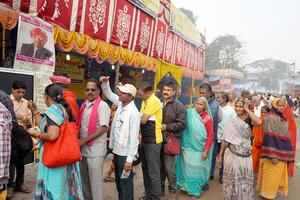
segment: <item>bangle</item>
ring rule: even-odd
[[[38,114],[42,113],[38,111],[39,112],[34,113],[33,116],[34,117]]]
[[[40,134],[36,137],[40,140],[42,140],[42,136],[41,138],[42,134]]]

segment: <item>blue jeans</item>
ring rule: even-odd
[[[132,169],[128,178],[121,178],[122,173],[126,162],[127,156],[123,156],[117,155],[115,153],[114,165],[115,163],[115,175],[116,185],[118,193],[118,199],[121,200],[133,200],[134,198],[133,175]]]

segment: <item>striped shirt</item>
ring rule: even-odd
[[[9,166],[11,150],[11,136],[12,122],[12,118],[10,113],[6,107],[1,103],[0,104],[0,154],[0,161],[1,159],[0,166],[0,188],[3,188],[3,185],[5,185],[8,183],[9,173]]]

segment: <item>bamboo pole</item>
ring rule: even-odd
[[[5,62],[5,45],[6,47],[5,42],[6,44],[5,39],[6,34],[5,33],[5,29],[3,25],[2,27],[2,55],[3,65]]]
[[[190,98],[190,102],[189,106],[191,107],[192,105],[193,97],[194,93],[193,95],[194,91],[194,76],[192,79],[191,93]]]

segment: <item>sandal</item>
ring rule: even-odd
[[[109,176],[105,176],[104,181],[105,182],[115,182],[115,178]]]

